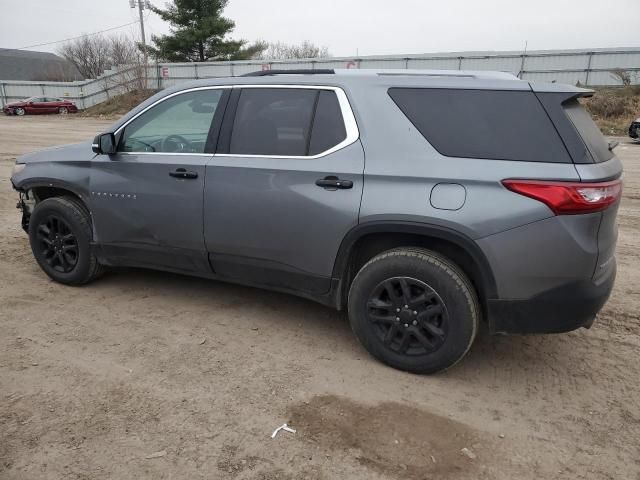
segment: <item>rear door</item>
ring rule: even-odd
[[[203,239],[203,193],[205,178],[205,166],[212,156],[228,89],[216,87],[208,87],[181,92],[166,97],[133,119],[117,132],[118,151],[114,156],[98,155],[93,159],[90,182],[91,208],[97,241],[115,263],[169,267],[182,270],[209,270]]]
[[[260,86],[235,87],[228,106],[216,155],[207,165],[204,203],[205,241],[213,269],[222,277],[260,285],[317,293],[328,292],[334,262],[340,244],[346,233],[357,224],[363,184],[364,155],[355,120],[345,93],[340,88],[299,86]]]
[[[47,104],[47,112],[50,113],[57,113],[59,108],[59,107],[63,106],[63,103],[61,99],[48,97],[46,98]]]

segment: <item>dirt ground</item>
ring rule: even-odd
[[[0,132],[0,479],[175,479],[179,478],[280,479],[640,479],[640,147],[623,140],[616,152],[625,164],[625,191],[619,217],[618,274],[615,291],[592,328],[556,336],[492,337],[482,330],[467,358],[449,372],[432,376],[415,376],[390,369],[371,359],[354,339],[344,315],[295,297],[170,274],[138,270],[116,271],[85,287],[73,288],[53,283],[37,268],[24,233],[9,180],[13,159],[23,152],[91,137],[109,122],[85,118],[1,118]],[[270,436],[274,428],[286,422],[298,432]]]

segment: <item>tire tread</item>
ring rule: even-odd
[[[383,260],[396,257],[407,257],[430,263],[438,267],[442,272],[446,274],[459,286],[461,291],[472,306],[471,310],[472,316],[472,333],[466,346],[463,353],[450,365],[442,370],[447,370],[453,367],[467,354],[473,343],[477,334],[480,321],[481,309],[475,288],[470,281],[465,273],[454,263],[444,256],[436,252],[420,247],[398,247],[379,254],[375,256],[365,263],[354,278],[352,285],[357,281],[359,275],[369,267]]]

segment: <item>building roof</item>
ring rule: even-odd
[[[0,48],[0,80],[54,80],[81,80],[82,77],[75,67],[65,59],[49,52],[42,52]]]

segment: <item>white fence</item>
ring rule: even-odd
[[[510,72],[526,80],[544,81],[591,86],[620,86],[622,81],[611,72],[619,69],[629,73],[633,84],[640,84],[640,48],[619,48],[611,49],[530,51],[526,53],[516,52],[469,52],[410,55],[351,57],[283,61],[263,61],[259,60],[224,62],[194,63],[165,63],[146,66],[148,88],[160,89],[186,81],[202,78],[237,76],[257,70],[278,69],[326,69],[338,68],[490,70]],[[0,81],[0,104],[4,104],[31,96],[65,97],[75,101],[79,108],[83,109],[102,102],[128,89],[133,81],[130,67],[121,67],[107,72],[97,79],[71,82],[50,82]]]

